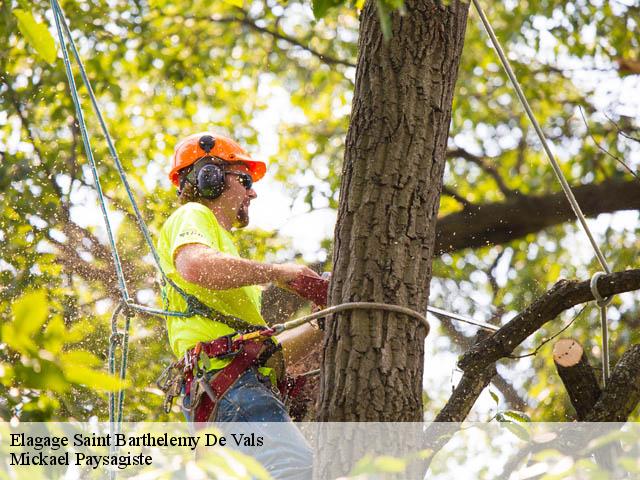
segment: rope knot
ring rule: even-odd
[[[600,271],[595,273],[591,278],[590,283],[590,289],[595,300],[597,305],[601,308],[608,306],[613,300],[613,296],[605,298],[601,295],[598,289],[597,284],[599,278],[605,275],[605,273]]]
[[[110,335],[109,340],[110,344],[116,346],[121,344],[121,339],[122,341],[123,334],[118,332],[114,332]]]

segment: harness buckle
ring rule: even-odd
[[[227,343],[226,348],[226,352],[222,354],[216,356],[216,358],[223,359],[232,358],[244,351],[244,347],[243,343],[239,342],[234,342],[233,338],[235,334],[231,334],[224,337]],[[240,346],[236,349],[234,349],[234,344],[238,344]]]

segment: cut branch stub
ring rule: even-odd
[[[562,380],[569,395],[570,400],[576,411],[578,420],[582,421],[593,408],[602,393],[596,377],[590,365],[582,347],[576,340],[567,338],[559,340],[554,346],[553,353],[553,358],[559,375]]]

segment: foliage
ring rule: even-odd
[[[12,412],[27,421],[43,421],[61,410],[72,418],[80,413],[80,418],[84,417],[86,409],[93,410],[93,402],[102,400],[101,392],[112,391],[129,385],[105,373],[102,368],[103,360],[90,350],[83,347],[86,343],[91,349],[101,347],[93,336],[97,326],[83,319],[77,319],[72,326],[66,326],[62,318],[51,306],[45,290],[37,290],[25,294],[13,303],[11,320],[3,322],[0,330],[3,342],[0,357],[1,382],[0,387],[0,410],[6,419]]]
[[[298,210],[337,209],[344,138],[348,127],[357,49],[357,11],[364,6],[332,0],[300,1],[139,1],[85,2],[61,2],[144,216],[154,233],[177,204],[164,171],[177,138],[215,124],[252,150],[269,154],[271,183],[284,187]],[[96,215],[96,203],[61,60],[52,61],[50,43],[41,28],[53,19],[47,0],[2,2],[0,15],[0,63],[2,78],[0,105],[0,314],[2,318],[2,417],[56,419],[105,417],[105,395],[93,390],[112,388],[111,380],[97,372],[106,359],[109,314],[118,297],[103,227]],[[497,34],[508,50],[524,90],[543,128],[555,144],[564,170],[573,185],[599,183],[608,178],[629,178],[619,164],[596,146],[578,112],[581,106],[598,145],[638,169],[639,143],[620,134],[619,128],[633,137],[639,127],[635,100],[627,93],[638,87],[638,76],[617,70],[618,60],[640,58],[637,32],[640,10],[621,2],[543,0],[535,3],[494,2],[486,7]],[[441,217],[475,204],[481,216],[484,203],[507,201],[511,196],[557,192],[557,183],[474,15],[470,14],[449,139],[450,156],[440,211]],[[562,277],[586,278],[598,269],[573,222],[497,245],[445,254],[434,265],[431,304],[487,320],[503,323]],[[160,306],[152,263],[134,224],[109,154],[86,101],[85,107],[104,189],[108,199],[131,292],[143,303]],[[139,316],[133,321],[130,378],[126,407],[128,420],[160,419],[161,398],[152,381],[170,359],[162,320]],[[552,364],[549,343],[536,356],[501,364],[500,371],[526,403],[532,419],[563,420],[572,412]],[[615,271],[636,265],[638,216],[628,213],[623,216],[605,216],[592,223]],[[610,308],[614,359],[639,338],[637,296],[621,295]],[[283,259],[297,256],[290,240],[278,232],[242,233],[243,250],[256,258]],[[567,330],[599,359],[597,313],[590,308]],[[450,392],[443,374],[426,380],[430,400],[426,414],[431,418]],[[434,330],[429,339],[432,356],[452,350],[453,340]],[[533,348],[571,319],[572,311],[531,338],[525,348]],[[94,373],[81,377],[70,365],[84,364]],[[21,306],[28,305],[28,322],[16,322]],[[332,242],[326,238],[321,247],[329,254]],[[469,338],[474,330],[460,329],[457,334]],[[402,5],[386,2],[389,12]]]

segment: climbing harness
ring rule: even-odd
[[[276,331],[266,328],[257,335],[230,334],[208,342],[200,342],[166,370],[158,381],[158,385],[165,393],[164,410],[169,413],[173,399],[183,392],[187,401],[184,406],[189,418],[196,423],[206,422],[215,415],[218,401],[248,368],[263,366],[281,347],[272,337]],[[220,370],[209,371],[210,358],[223,359],[231,359],[230,363]]]
[[[472,0],[474,7],[477,12],[503,67],[529,120],[533,126],[565,195],[571,206],[583,230],[586,235],[598,261],[607,274],[611,274],[612,272],[587,223],[584,215],[551,149],[550,145],[535,116],[528,102],[499,41],[496,36],[478,0]],[[597,292],[597,273],[591,280],[591,289],[601,313],[602,348],[603,380],[605,387],[609,376],[609,360],[608,331],[606,311],[606,306],[612,299],[607,300],[606,304],[601,302],[602,298]]]

